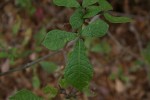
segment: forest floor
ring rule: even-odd
[[[109,0],[113,6],[115,12],[111,13],[118,15],[123,15],[127,16],[132,17],[134,21],[130,23],[122,24],[110,24],[110,29],[108,34],[102,38],[96,39],[86,39],[86,43],[89,48],[87,52],[91,62],[94,67],[94,76],[90,85],[92,93],[78,93],[77,98],[80,100],[143,100],[150,100],[150,4],[149,0]],[[45,33],[53,29],[59,29],[68,31],[72,31],[70,26],[68,22],[70,17],[74,10],[72,9],[60,7],[55,6],[52,2],[52,0],[33,0],[33,2],[27,6],[21,3],[17,4],[16,0],[0,0],[0,73],[2,73],[21,66],[33,61],[46,55],[53,52],[47,49],[41,45],[42,40]],[[59,88],[58,84],[58,80],[62,77],[65,64],[66,53],[71,49],[72,45],[67,45],[62,52],[58,53],[52,57],[48,58],[43,61],[52,62],[57,64],[57,68],[53,68],[49,69],[50,71],[46,72],[43,67],[41,63],[38,63],[27,69],[26,69],[12,73],[6,75],[0,76],[0,100],[8,100],[8,97],[13,94],[18,90],[24,89],[28,89],[32,91],[38,95],[46,97],[46,96],[41,89],[47,85],[50,85]],[[58,95],[52,100],[64,100],[64,95]]]

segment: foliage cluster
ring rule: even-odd
[[[110,3],[106,0],[83,0],[81,4],[76,0],[53,0],[53,3],[58,6],[68,7],[73,8],[75,8],[75,11],[69,20],[70,24],[75,31],[73,32],[69,32],[62,30],[57,30],[59,29],[49,31],[46,35],[44,40],[42,44],[47,48],[50,50],[55,51],[62,49],[66,44],[67,42],[74,41],[75,44],[72,51],[68,54],[68,58],[65,70],[64,71],[64,77],[61,81],[59,85],[64,86],[65,83],[65,87],[71,86],[75,88],[80,91],[84,91],[84,89],[88,87],[91,80],[93,76],[93,68],[90,62],[86,53],[86,49],[84,39],[87,38],[97,38],[102,37],[106,35],[109,28],[109,26],[107,22],[106,21],[113,23],[124,23],[132,21],[130,18],[124,17],[117,17],[110,14],[110,10],[114,10]],[[38,98],[37,97],[26,90],[22,90],[16,94],[11,97],[10,96],[10,100],[32,100],[41,100],[41,98],[36,99]],[[99,14],[105,18],[105,20],[99,19],[92,21],[94,22],[89,22],[88,25],[85,22],[86,19],[89,19]],[[49,88],[48,92],[49,91],[55,94],[57,92],[55,89]]]

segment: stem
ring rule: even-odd
[[[37,64],[37,63],[46,59],[50,57],[52,57],[57,54],[63,51],[61,50],[59,51],[57,51],[51,54],[49,54],[45,56],[34,61],[21,66],[8,71],[3,73],[0,73],[0,76],[6,75],[11,73],[25,69],[30,67],[35,64]]]

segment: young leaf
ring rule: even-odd
[[[66,79],[62,78],[64,79],[60,79],[59,82],[59,84],[61,88],[66,88],[70,85],[66,82]]]
[[[97,2],[99,0],[83,0],[82,6],[85,7],[86,7],[93,4]]]
[[[83,22],[84,22],[83,18],[83,14],[82,9],[77,9],[74,14],[70,17],[70,23],[73,28],[76,29],[82,26]]]
[[[89,18],[94,16],[98,14],[101,10],[102,9],[98,6],[90,6],[87,8],[87,12],[84,16],[84,18]]]
[[[50,74],[54,72],[57,68],[57,65],[53,63],[44,61],[45,62],[40,62],[41,67],[47,72]]]
[[[109,26],[107,23],[102,20],[100,20],[100,19],[92,23],[87,26],[82,30],[82,34],[83,36],[92,37],[101,37],[105,35],[107,33]]]
[[[86,50],[84,44],[85,43],[81,40],[78,40],[76,43],[76,44],[73,51],[71,53],[68,59],[68,63],[67,66],[65,70],[64,77],[69,84],[80,90],[84,90],[82,89],[87,86],[93,75],[93,70],[88,58],[87,57],[85,52]]]
[[[98,1],[100,5],[101,10],[104,11],[113,10],[113,8],[110,3],[106,0],[98,0]]]
[[[10,100],[43,100],[43,99],[38,97],[30,91],[25,89],[24,89],[20,91],[19,91],[15,94],[8,99]]]
[[[133,20],[131,18],[125,17],[117,17],[113,16],[108,13],[104,13],[104,17],[107,18],[105,19],[112,23],[124,23],[131,22]]]
[[[80,4],[75,0],[53,0],[54,4],[56,4],[58,6],[73,7],[80,7]]]
[[[42,44],[46,47],[51,50],[57,50],[63,48],[65,46],[66,42],[68,42],[76,38],[76,34],[74,33],[64,31],[58,30],[51,30],[53,31],[48,32]]]
[[[41,83],[40,84],[40,80],[38,76],[36,75],[35,74],[32,78],[32,84],[34,88],[38,89],[39,88]]]
[[[58,92],[57,88],[56,88],[52,86],[49,85],[45,87],[44,86],[43,90],[45,94],[49,94],[49,96],[50,98],[54,98],[58,93]],[[51,100],[52,99],[50,99],[50,100]]]

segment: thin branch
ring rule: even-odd
[[[148,62],[146,61],[141,57],[133,52],[127,48],[124,47],[113,35],[109,32],[108,31],[108,36],[117,44],[119,48],[123,50],[127,53],[131,55],[133,57],[144,63],[145,67],[145,71],[147,72],[148,78],[150,80],[150,72],[149,74],[150,69],[149,66],[150,66]],[[94,16],[96,17],[93,17],[89,23],[96,21],[98,18],[99,20],[99,16]],[[142,48],[142,44],[140,41],[138,44],[140,48],[140,53]],[[134,34],[136,34],[136,38],[139,39],[139,34],[137,32]],[[150,86],[150,81],[149,83]],[[113,13],[113,12],[112,11],[112,13]],[[132,17],[133,17],[133,16],[132,15]],[[134,29],[134,31],[135,31],[135,30]],[[138,34],[138,37],[137,35]]]
[[[145,67],[146,68],[144,68],[146,72],[148,77],[149,84],[150,86],[150,72],[149,74],[150,70],[150,67],[148,66],[150,66],[148,62],[146,61],[141,57],[134,53],[130,50],[127,48],[123,47],[123,44],[122,46],[120,42],[119,44],[119,40],[118,42],[117,39],[109,32],[108,34],[113,41],[117,43],[116,44],[120,47],[121,47],[121,49],[125,51],[125,52],[129,54],[133,57],[137,59],[143,63],[144,63]]]
[[[38,59],[34,61],[21,66],[8,71],[3,73],[0,73],[0,76],[6,75],[17,71],[21,71],[22,70],[30,67],[35,64],[37,64],[37,63],[46,59],[50,57],[52,57],[57,54],[63,51],[61,50],[59,51],[57,51],[53,53],[51,53]]]
[[[100,15],[98,15],[94,16],[90,21],[89,24],[92,23],[98,19],[99,19]]]
[[[67,55],[66,51],[63,51],[63,54],[64,58],[66,64],[67,62]]]
[[[130,17],[134,19],[147,20],[149,20],[150,17],[148,16],[136,15],[129,14],[117,12],[113,11],[108,11],[112,14],[114,14],[118,16],[125,16]]]
[[[124,50],[125,52],[129,54],[133,57],[137,59],[146,64],[148,63],[146,62],[145,61],[143,58],[139,57],[140,56],[134,53],[130,50],[122,45],[110,32],[108,32],[108,36],[118,45],[120,49]]]
[[[129,54],[133,57],[137,59],[142,62],[147,66],[149,65],[145,60],[138,55],[133,52],[127,48],[122,45],[110,32],[108,32],[108,36],[118,45],[120,49],[124,50],[125,52]],[[88,23],[91,23],[91,21],[93,22],[98,19],[100,18],[97,16],[96,16],[92,18],[90,22]]]
[[[130,24],[130,30],[132,31],[136,38],[138,45],[140,53],[142,56],[143,46],[142,48],[142,43],[141,39],[139,35],[141,33],[138,32],[133,24]]]

